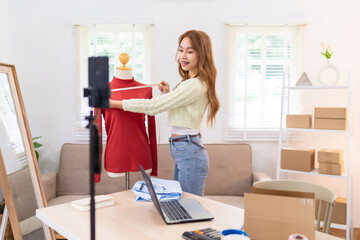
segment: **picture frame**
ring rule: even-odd
[[[301,87],[305,86],[307,87],[312,86],[312,84],[308,76],[304,71],[303,73],[299,79],[296,84],[296,86],[300,87],[303,86]]]

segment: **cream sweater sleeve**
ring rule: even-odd
[[[149,99],[137,99],[123,100],[123,107],[124,111],[128,111],[142,113],[150,115],[153,115],[176,108],[185,106],[193,102],[198,100],[201,96],[202,92],[202,84],[198,78],[193,78],[185,81],[180,84],[175,90],[155,98]]]

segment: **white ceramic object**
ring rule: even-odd
[[[330,59],[327,59],[327,60],[326,64],[321,67],[318,72],[318,79],[321,85],[326,86],[334,86],[338,83],[340,75],[340,72],[336,65],[333,64]]]

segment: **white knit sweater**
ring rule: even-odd
[[[207,86],[201,82],[198,78],[191,78],[180,83],[180,84],[175,90],[152,99],[137,99],[123,100],[123,110],[128,111],[154,115],[168,110],[168,126],[178,126],[197,129],[200,129],[203,117],[208,104],[207,91]]]

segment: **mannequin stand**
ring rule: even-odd
[[[126,188],[126,190],[129,190],[130,188],[130,174],[131,173],[127,172],[125,174]]]
[[[129,190],[130,188],[130,173],[128,172],[123,173],[119,173],[107,172],[107,175],[112,178],[117,178],[125,176],[125,184],[126,190]]]

